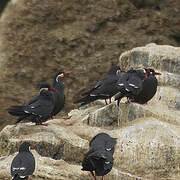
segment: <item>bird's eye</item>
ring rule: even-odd
[[[56,82],[58,82],[58,78],[60,77],[63,78],[64,77],[64,73],[59,74],[56,78]]]
[[[107,151],[111,151],[111,148],[106,148]]]

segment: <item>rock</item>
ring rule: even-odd
[[[110,104],[106,106],[105,106],[94,111],[89,114],[88,120],[88,124],[94,126],[107,126],[112,124],[112,123],[117,121],[118,111],[118,107],[114,104]]]
[[[174,73],[175,75],[180,75],[180,70],[179,72],[180,67],[180,63],[179,58],[180,60],[180,54],[179,47],[175,47],[167,45],[156,45],[154,42],[143,47],[137,47],[132,49],[132,50],[122,53],[119,60],[120,61],[120,65],[124,68],[128,68],[136,66],[136,67],[142,65],[146,67],[151,66],[158,70],[160,70],[163,72],[170,73]],[[178,76],[176,80],[179,80],[178,77],[180,76]],[[166,79],[166,80],[170,78],[171,77],[167,78]]]
[[[31,145],[36,147],[37,152],[42,156],[46,156],[50,157],[54,159],[63,159],[67,161],[71,161],[76,160],[80,163],[83,157],[83,152],[87,150],[88,148],[88,143],[87,141],[82,139],[74,134],[69,130],[63,127],[57,126],[58,120],[53,120],[53,123],[49,123],[51,124],[47,127],[49,128],[32,125],[31,123],[27,123],[26,125],[22,124],[18,124],[17,126],[11,125],[7,126],[1,131],[0,136],[0,152],[1,156],[6,156],[11,154],[17,151],[19,146],[22,142],[23,141],[30,141]],[[79,157],[78,159],[75,157]]]
[[[41,157],[37,152],[33,150],[32,152],[35,158],[36,162],[36,166],[34,174],[30,178],[30,180],[36,179],[37,180],[45,179],[48,180],[52,179],[57,180],[71,179],[74,180],[83,180],[87,179],[88,180],[88,174],[82,171],[81,172],[81,167],[78,165],[71,165],[67,163],[63,160],[56,160],[46,157]],[[1,167],[0,173],[0,177],[6,180],[10,179],[11,176],[10,175],[9,171],[5,171],[8,167],[10,171],[10,166],[13,158],[14,158],[17,153],[14,154],[7,157],[4,157],[0,159],[0,169]]]
[[[120,180],[149,179],[167,180],[176,179],[180,179],[180,110],[180,101],[179,82],[178,78],[180,74],[178,70],[180,61],[180,48],[169,46],[161,46],[154,44],[150,44],[144,47],[138,47],[124,53],[120,57],[119,65],[125,69],[132,67],[149,66],[164,74],[158,78],[159,84],[156,95],[145,105],[130,103],[125,103],[125,97],[118,108],[115,101],[108,105],[105,105],[104,101],[96,101],[80,108],[72,110],[66,118],[50,120],[47,127],[36,126],[29,123],[24,123],[16,125],[10,125],[5,127],[0,134],[0,177],[4,178],[10,178],[9,172],[10,164],[22,141],[28,141],[37,149],[33,152],[36,158],[37,168],[32,178],[53,180],[54,179],[79,179],[88,180],[92,179],[87,172],[81,172],[81,163],[84,155],[88,150],[88,143],[94,136],[101,132],[105,132],[117,139],[114,157],[114,166],[111,172],[104,178],[107,180],[116,179]]]

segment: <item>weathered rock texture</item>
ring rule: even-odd
[[[180,20],[180,0],[97,0],[92,1],[84,0],[16,0],[12,0],[2,14],[0,21],[0,95],[0,102],[1,106],[0,113],[0,129],[6,125],[15,122],[13,118],[5,112],[7,107],[11,105],[20,104],[25,102],[37,93],[40,82],[46,80],[50,82],[57,71],[62,70],[68,71],[70,70],[75,72],[74,78],[65,80],[66,101],[67,99],[65,110],[68,111],[76,106],[72,102],[78,98],[80,94],[95,84],[97,80],[103,77],[112,64],[117,64],[119,55],[123,52],[138,46],[143,46],[148,43],[153,42],[160,44],[167,44],[175,46],[180,45],[180,28],[179,24]]]
[[[81,180],[89,180],[91,179],[87,172],[81,172],[81,163],[83,156],[88,150],[88,143],[90,139],[98,133],[105,132],[118,139],[114,156],[115,160],[113,170],[104,178],[107,180],[132,180],[136,179],[167,180],[175,180],[180,179],[180,112],[179,108],[180,100],[179,84],[180,70],[180,48],[169,46],[159,46],[155,44],[146,45],[148,46],[135,48],[122,54],[119,63],[125,69],[134,66],[150,66],[163,73],[159,78],[159,85],[157,93],[153,99],[146,105],[141,105],[133,103],[127,104],[122,101],[119,109],[114,102],[106,107],[104,101],[97,101],[79,109],[74,109],[69,113],[67,118],[56,119],[48,121],[49,127],[44,127],[36,126],[29,123],[6,126],[0,133],[0,166],[0,177],[6,179],[10,179],[9,170],[12,159],[15,155],[21,142],[28,141],[37,149],[33,153],[36,159],[36,169],[34,175],[30,178],[39,180],[44,179],[52,180],[55,179],[70,180],[68,179]]]

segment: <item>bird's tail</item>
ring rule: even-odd
[[[23,116],[27,114],[24,112],[24,106],[12,106],[7,109],[8,113],[14,116]]]
[[[96,96],[88,96],[90,95],[86,96],[74,102],[76,104],[81,103],[80,106],[82,106],[90,103],[98,99],[98,97]]]
[[[27,177],[22,177],[24,178],[21,177],[17,174],[16,173],[12,179],[13,180],[27,180],[29,178]]]

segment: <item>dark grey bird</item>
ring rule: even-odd
[[[96,150],[104,148],[105,151],[109,152],[113,155],[114,154],[114,150],[116,143],[116,138],[112,138],[112,137],[105,133],[100,133],[98,134],[92,138],[92,139],[89,144],[90,149]]]
[[[118,80],[116,85],[119,92],[115,97],[115,100],[117,100],[118,107],[120,102],[123,97],[132,98],[136,95],[138,95],[142,90],[143,84],[143,80],[147,77],[146,70],[144,68],[141,68],[137,69],[132,69],[123,74]]]
[[[40,87],[40,91],[39,95],[35,97],[28,101],[25,105],[21,106],[12,106],[7,109],[9,114],[13,115],[14,116],[19,116],[19,119],[15,122],[18,123],[22,121],[22,120],[26,120],[37,123],[35,124],[38,125],[47,125],[42,123],[44,121],[42,120],[47,120],[50,115],[53,111],[55,104],[55,99],[52,93],[54,91],[50,86],[48,83],[41,83]]]
[[[27,180],[30,175],[32,175],[35,169],[35,159],[33,155],[30,150],[30,143],[26,142],[25,142],[20,145],[19,152],[14,158],[11,164],[11,172],[12,180]]]
[[[61,72],[57,73],[54,79],[53,85],[53,89],[55,90],[53,93],[53,94],[55,101],[55,105],[51,114],[51,116],[55,116],[57,114],[61,111],[65,104],[64,86],[64,78],[69,75],[71,74],[75,74],[72,72]]]
[[[89,146],[89,151],[86,153],[84,158],[82,162],[82,170],[85,171],[90,171],[95,180],[96,180],[96,176],[102,176],[102,180],[103,180],[103,177],[110,172],[113,166],[113,155],[116,142],[116,138],[112,138],[112,137],[105,133],[101,133],[97,135],[90,141]],[[94,173],[95,170],[95,175]]]
[[[158,84],[157,78],[154,76],[159,75],[161,75],[161,73],[157,72],[155,72],[155,70],[151,68],[146,68],[148,69],[144,69],[146,70],[147,78],[146,77],[143,81],[142,88],[141,92],[137,95],[133,96],[135,97],[131,97],[128,99],[132,102],[135,102],[141,104],[145,104],[150,100],[153,98],[156,93]]]
[[[107,75],[101,80],[91,89],[83,94],[81,94],[85,97],[83,97],[74,103],[81,103],[80,106],[82,106],[90,103],[96,100],[100,99],[104,99],[107,105],[107,103],[106,99],[109,99],[111,103],[111,97],[115,95],[118,91],[116,85],[117,82],[122,71],[119,66],[115,66],[111,67]]]
[[[128,98],[128,102],[134,102],[138,103],[143,104],[147,103],[155,94],[157,89],[157,80],[155,77],[155,75],[159,75],[161,74],[156,72],[152,69],[148,68],[138,68],[140,69],[130,70],[126,73],[118,80],[117,85],[120,93],[115,96],[115,100],[118,100],[118,106],[120,101],[123,97],[127,97]]]

